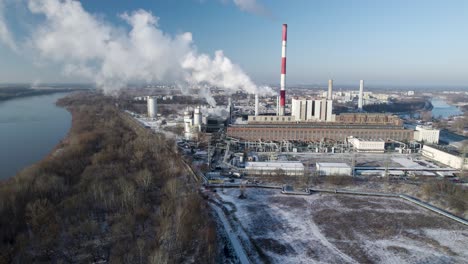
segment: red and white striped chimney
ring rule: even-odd
[[[285,114],[286,90],[285,92],[286,74],[286,52],[287,32],[287,24],[283,24],[282,31],[282,52],[281,69],[281,73],[280,94],[280,99],[279,116],[284,116]]]

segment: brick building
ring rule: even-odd
[[[343,142],[349,137],[353,137],[370,140],[383,140],[390,139],[402,141],[412,141],[415,131],[403,128],[403,122],[398,116],[383,114],[355,113],[343,114],[337,115],[335,122],[327,122],[313,121],[299,122],[295,120],[294,116],[248,116],[248,124],[238,125],[230,125],[227,129],[227,136],[250,141],[264,140],[271,141],[280,141],[285,140],[292,141],[296,140],[303,141],[315,141],[330,140]]]

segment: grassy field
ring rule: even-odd
[[[247,199],[238,199],[239,189],[228,189],[217,192],[220,198],[231,212],[232,220],[240,224],[248,238],[243,241],[258,252],[251,252],[251,257],[259,261],[275,263],[461,263],[468,258],[468,228],[460,224],[397,198],[383,198],[325,194],[315,194],[308,196],[285,196],[274,190],[246,189]]]

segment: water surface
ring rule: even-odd
[[[442,117],[443,118],[448,118],[448,117],[462,114],[462,112],[458,107],[447,104],[444,100],[436,98],[432,98],[431,102],[433,106],[432,112],[432,116],[436,118]]]
[[[7,178],[13,176],[20,170],[40,160],[50,152],[66,135],[71,125],[71,114],[63,108],[57,107],[55,104],[58,99],[65,96],[66,93],[55,94],[29,97],[0,102],[0,179]]]

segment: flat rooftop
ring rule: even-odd
[[[246,162],[245,165],[246,168],[263,168],[267,167],[285,169],[303,169],[304,165],[300,162],[296,161],[282,161],[280,162]]]
[[[323,168],[351,168],[348,164],[344,163],[331,163],[323,162],[320,162],[316,163],[317,167],[319,166]]]
[[[260,123],[241,124],[233,124],[229,127],[238,128],[298,128],[324,128],[331,129],[329,128],[346,129],[383,129],[387,130],[389,129],[410,130],[405,128],[402,126],[389,125],[375,124],[354,124],[344,123],[328,122],[330,123],[322,122],[296,123],[292,122],[288,123]]]

